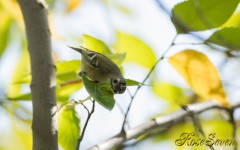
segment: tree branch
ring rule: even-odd
[[[28,44],[28,48],[30,56],[31,64],[31,72],[32,76],[31,87],[33,110],[33,121],[32,125],[33,135],[33,150],[58,150],[57,133],[57,129],[54,117],[52,119],[52,114],[54,113],[54,109],[56,109],[56,101],[55,80],[55,76],[56,68],[53,61],[51,51],[51,43],[50,32],[47,17],[46,4],[44,0],[18,0],[23,15],[26,28]]]
[[[108,150],[114,148],[115,148],[121,145],[125,142],[138,137],[154,130],[155,129],[160,129],[164,130],[173,125],[174,124],[178,123],[186,119],[186,117],[189,117],[189,113],[183,109],[179,109],[167,115],[155,118],[155,119],[142,124],[134,128],[125,131],[125,134],[121,133],[115,136],[110,138],[104,142],[97,145],[92,146],[87,150]],[[192,114],[196,115],[206,111],[212,109],[228,110],[229,109],[222,106],[221,106],[214,101],[208,101],[200,103],[187,105],[188,109],[192,112]],[[232,107],[235,109],[240,107],[240,103],[235,105]]]

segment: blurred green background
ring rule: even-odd
[[[226,45],[212,41],[219,46],[210,46],[192,34],[194,32],[205,40],[218,29],[234,27],[234,32],[229,30],[230,41],[235,44],[238,38],[237,34],[240,26],[240,18],[238,7],[231,16],[231,8],[219,8],[228,13],[230,18],[225,18],[224,24],[217,24],[214,29],[208,30],[198,24],[190,24],[196,29],[182,35],[180,30],[175,28],[176,24],[172,18],[153,0],[131,1],[123,0],[46,0],[49,6],[48,15],[52,39],[52,52],[57,68],[57,95],[58,107],[72,99],[81,100],[88,96],[80,79],[76,75],[80,68],[80,55],[67,47],[82,45],[90,49],[96,50],[110,57],[121,67],[125,77],[141,82],[155,62],[170,45],[175,35],[179,34],[175,42],[165,57],[156,68],[146,84],[152,86],[144,86],[139,92],[135,99],[129,115],[128,121],[129,127],[134,127],[152,118],[166,114],[181,108],[180,105],[200,102],[207,99],[196,95],[192,89],[176,70],[169,63],[167,58],[185,49],[194,49],[204,53],[218,69],[222,83],[229,101],[232,104],[239,102],[240,79],[239,45],[234,45],[234,50],[226,51]],[[31,80],[30,65],[24,24],[18,3],[14,0],[0,1],[0,116],[0,150],[28,150],[32,148],[31,131],[32,108],[31,103],[31,97],[29,85]],[[106,139],[120,132],[123,119],[121,108],[125,111],[130,101],[129,95],[126,91],[123,95],[115,95],[116,104],[111,112],[96,104],[96,110],[87,128],[81,149],[85,149]],[[184,122],[173,126],[166,131],[157,133],[149,138],[142,138],[135,140],[136,144],[129,143],[123,148],[129,150],[143,150],[147,149],[156,150],[161,148],[174,149],[207,149],[203,146],[189,147],[179,147],[175,145],[175,140],[184,132],[194,132],[194,127],[189,119]],[[216,133],[218,138],[232,139],[232,125],[224,120],[219,111],[208,111],[200,115],[201,123],[206,134]],[[83,107],[77,105],[74,110],[81,119],[77,122],[83,125],[87,115]],[[161,1],[166,7],[169,13],[180,0]],[[237,109],[235,115],[238,128],[240,116]],[[129,91],[133,93],[137,87],[130,87]],[[70,127],[72,121],[65,118],[64,122],[68,121]],[[226,150],[233,147],[217,147]],[[190,20],[186,20],[186,25],[191,21],[191,15],[189,15]],[[81,130],[76,126],[76,132]],[[92,104],[87,102],[87,107]]]

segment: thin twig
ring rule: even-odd
[[[127,118],[128,112],[129,110],[128,109],[130,109],[131,103],[132,105],[133,97],[129,89],[127,87],[127,91],[129,95],[131,100],[129,104],[127,110],[125,114],[123,111],[124,117],[124,118],[122,126],[121,133],[124,133],[125,129],[125,127],[124,129],[126,122],[127,124]]]
[[[134,99],[136,96],[138,92],[141,88],[142,86],[150,76],[160,61],[163,60],[166,54],[173,45],[177,37],[177,34],[176,34],[173,39],[171,43],[167,49],[166,49],[162,55],[155,63],[150,70],[147,75],[142,82],[142,84],[138,86],[134,94],[134,95],[129,94],[131,95],[131,100],[128,106],[127,110],[125,114],[124,119],[122,126],[121,132],[124,133],[124,129],[125,131],[124,127],[126,123],[126,119],[128,115]]]
[[[234,112],[235,110],[233,106],[230,110],[229,108],[230,123],[231,122],[233,129],[232,135],[234,140],[235,141],[237,141],[237,136],[236,132],[237,134],[237,129],[236,122],[234,116]],[[239,142],[235,142],[234,148],[234,150],[237,150],[238,148],[238,143]]]
[[[232,109],[235,109],[233,110],[240,108],[240,103],[233,105]]]
[[[195,131],[196,131],[196,133],[203,137],[206,141],[207,140],[206,136],[201,125],[197,115],[194,114],[188,107],[189,106],[183,106],[182,108],[188,113],[193,123]],[[213,146],[209,145],[208,147],[212,150],[215,150]]]
[[[206,140],[207,140],[206,136],[204,132],[200,122],[198,116],[188,108],[189,107],[185,105],[181,107],[184,109],[182,110],[184,110],[188,113],[190,117],[192,122],[193,122],[194,128],[197,134]],[[190,103],[195,103],[196,101],[199,97],[198,95],[194,94],[193,95],[190,100],[192,102]],[[210,145],[211,146],[207,146],[212,150],[214,150],[214,147]]]
[[[58,108],[57,109],[52,115],[53,116],[55,116],[56,113],[60,111],[63,107],[67,105],[67,104],[74,103],[73,105],[80,104],[81,104],[86,101],[90,99],[91,98],[89,95],[88,97],[82,100],[74,100],[74,99],[67,102],[63,104]]]
[[[62,83],[58,86],[62,87],[74,84],[78,84],[82,83],[82,80],[80,79],[76,79],[78,80],[74,80],[63,83]]]
[[[211,49],[213,49],[217,51],[225,53],[228,57],[234,57],[235,58],[239,56],[232,54],[230,50],[223,48],[219,48],[209,43],[205,42],[194,43],[188,42],[182,42],[180,43],[174,43],[173,46],[189,45],[195,46],[198,45],[203,45],[207,46]]]
[[[82,133],[77,142],[77,146],[76,150],[79,150],[81,142],[83,139],[86,129],[87,126],[91,117],[94,112],[95,108],[95,100],[92,101],[93,105],[92,103],[92,109],[90,113],[89,109],[82,103],[80,104],[84,106],[83,107],[87,110],[88,115],[85,123],[83,128]]]
[[[124,110],[123,109],[119,104],[119,103],[116,102],[116,105],[119,109],[122,114],[124,114]]]
[[[125,113],[123,109],[120,105],[120,104],[116,102],[116,105],[119,109],[121,113],[125,116]],[[128,122],[128,120],[124,121],[126,122],[126,124],[128,127],[129,129],[130,126]]]
[[[90,112],[88,108],[87,108],[85,104],[81,103],[81,104],[87,112],[89,116]]]

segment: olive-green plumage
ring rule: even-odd
[[[100,53],[92,51],[83,47],[78,48],[70,47],[71,48],[82,54],[81,65],[81,73],[85,73],[90,80],[102,83],[107,83],[109,80],[111,83],[112,88],[114,92],[114,93],[118,93],[120,94],[126,91],[126,84],[125,79],[124,79],[118,66],[110,59],[104,55]]]

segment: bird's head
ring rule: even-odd
[[[112,78],[111,81],[111,87],[115,94],[121,94],[125,92],[126,88],[126,83],[125,79],[121,77],[122,78]]]

